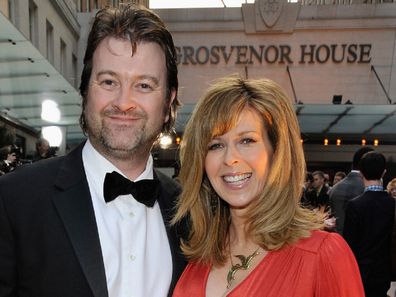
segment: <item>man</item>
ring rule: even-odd
[[[345,178],[346,176],[345,172],[341,171],[339,171],[335,173],[333,181],[333,186],[334,186]]]
[[[18,159],[19,157],[19,149],[17,146],[13,145],[8,145],[1,148],[0,149],[0,175],[3,175],[12,171],[16,168]]]
[[[45,140],[47,139],[41,137],[41,138],[38,139],[36,143],[36,151],[33,157],[33,162],[40,161],[38,160],[46,159],[53,156],[50,152],[50,146],[48,140]]]
[[[312,188],[307,194],[307,198],[310,204],[314,209],[316,208],[322,211],[326,211],[328,207],[329,203],[329,197],[327,193],[329,189],[327,185],[326,187],[325,180],[325,176],[324,172],[320,171],[316,171],[312,173],[313,178],[312,187]]]
[[[80,122],[89,139],[67,156],[43,160],[0,179],[0,296],[37,297],[77,297],[170,296],[174,286],[186,263],[179,249],[180,230],[169,224],[180,188],[173,180],[153,170],[153,160],[150,154],[151,147],[161,131],[172,130],[178,105],[177,92],[178,85],[175,49],[171,35],[157,15],[142,7],[130,5],[119,9],[107,8],[98,12],[89,35],[80,88],[83,99],[83,109]],[[140,181],[133,185],[129,180]]]
[[[311,205],[309,199],[309,194],[312,189],[313,177],[312,172],[306,172],[305,180],[304,182],[302,196],[300,202],[302,207],[307,208],[311,208]]]
[[[336,219],[336,232],[342,235],[344,226],[345,211],[347,203],[353,198],[363,193],[364,189],[363,181],[358,169],[358,165],[360,160],[364,154],[374,149],[365,146],[360,148],[354,153],[351,172],[341,181],[334,186],[329,192],[330,203],[331,211],[333,215]]]
[[[344,232],[344,237],[353,251],[358,263],[363,283],[366,297],[386,297],[388,289],[390,288],[391,276],[390,255],[391,237],[394,219],[395,202],[383,188],[382,183],[382,178],[386,172],[385,168],[386,164],[385,158],[381,153],[372,151],[365,154],[362,158],[359,166],[363,179],[365,188],[364,193],[350,201],[346,209]]]

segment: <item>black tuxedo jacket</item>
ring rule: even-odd
[[[390,281],[390,246],[392,230],[394,219],[395,201],[384,191],[368,191],[349,201],[346,211],[344,230],[343,235],[353,251],[358,263],[364,285],[366,286],[371,283],[385,282],[385,286],[389,287]]]
[[[82,161],[82,144],[67,156],[44,160],[21,168],[0,178],[0,297],[108,297],[104,265],[93,207]],[[174,181],[159,172],[155,172],[162,187],[158,201],[165,224],[172,255],[173,267],[172,281],[169,295],[170,297],[177,280],[186,264],[185,260],[179,249],[180,236],[184,231],[178,226],[170,226],[169,221],[173,214],[175,200],[181,190]]]
[[[321,207],[325,207],[326,209],[329,204],[329,197],[327,193],[330,189],[325,185],[323,185],[318,195],[316,191],[317,190],[313,189],[312,189],[307,192],[305,198],[307,204],[308,202],[308,207],[316,208]]]

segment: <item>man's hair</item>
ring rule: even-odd
[[[90,32],[88,38],[86,50],[83,62],[84,64],[81,77],[80,92],[83,100],[82,105],[82,112],[80,118],[80,124],[83,131],[87,131],[87,126],[84,113],[87,101],[87,96],[93,64],[93,55],[99,44],[106,38],[111,37],[120,39],[130,41],[132,48],[131,57],[135,53],[138,42],[150,42],[158,44],[163,50],[165,55],[167,74],[166,73],[167,84],[166,99],[168,103],[171,98],[172,90],[176,94],[169,111],[169,120],[163,125],[163,132],[168,132],[172,131],[175,123],[177,107],[181,105],[177,98],[178,84],[177,56],[172,37],[165,25],[158,15],[143,6],[131,4],[122,5],[118,8],[114,8],[108,7],[98,11],[96,15]]]
[[[370,147],[366,146],[363,147],[359,148],[355,153],[353,157],[352,170],[358,170],[359,166],[359,163],[363,155],[369,152],[374,150]]]
[[[386,160],[383,154],[379,152],[373,151],[372,151],[365,154],[364,154],[359,163],[359,170],[366,180],[377,180],[381,179],[385,170],[386,164]]]
[[[13,153],[15,154],[17,158],[19,158],[21,154],[21,149],[17,146],[14,144],[10,145],[4,146],[0,148],[0,160],[4,160],[7,159],[8,155]]]
[[[325,175],[323,171],[314,171],[312,174],[312,176],[318,175],[319,176],[323,179],[325,179]]]
[[[346,173],[342,171],[337,171],[339,172],[336,172],[334,176],[339,176],[343,178],[347,177],[346,176]]]
[[[47,143],[49,146],[49,141],[46,139],[42,137],[41,136],[38,140],[37,138],[36,144],[36,148],[38,148],[44,144]]]
[[[312,183],[314,179],[313,176],[312,172],[307,172],[306,175],[305,181],[308,182],[308,181]]]

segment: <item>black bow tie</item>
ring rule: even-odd
[[[111,173],[106,173],[104,184],[104,197],[106,202],[110,202],[116,198],[120,195],[132,194],[135,199],[139,202],[144,204],[149,207],[153,207],[159,193],[159,181],[155,179],[153,180],[146,179],[135,182],[129,180],[118,173],[114,171]]]

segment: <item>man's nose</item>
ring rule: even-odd
[[[127,111],[133,109],[135,109],[137,105],[137,101],[136,94],[131,86],[125,85],[120,87],[118,94],[113,103],[113,106],[122,111]]]

